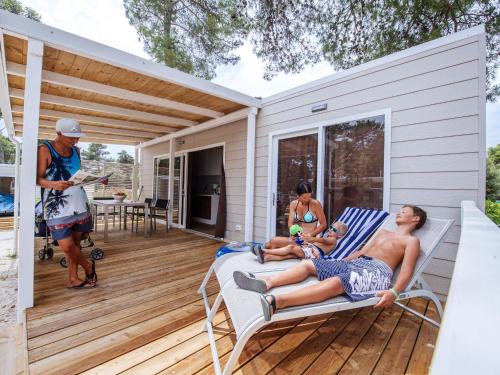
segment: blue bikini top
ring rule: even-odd
[[[309,206],[309,202],[308,205],[308,209],[306,213],[304,215],[302,219],[299,219],[297,209],[298,209],[299,201],[298,201],[295,209],[294,218],[294,223],[313,223],[318,221],[318,218],[310,211]]]

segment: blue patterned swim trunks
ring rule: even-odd
[[[334,260],[312,259],[317,272],[317,276],[320,281],[334,277],[339,277],[343,285],[347,297],[352,301],[358,301],[373,297],[378,291],[387,290],[390,286],[393,273],[390,267],[383,261],[371,257],[361,256],[358,258],[350,261],[342,260]]]

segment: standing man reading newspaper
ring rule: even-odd
[[[75,146],[83,135],[78,121],[71,119],[59,119],[56,124],[57,137],[52,141],[46,141],[38,147],[37,183],[41,188],[42,202],[44,209],[44,217],[50,230],[53,239],[58,241],[59,245],[64,252],[68,262],[68,273],[69,277],[68,288],[74,288],[78,289],[95,287],[97,283],[97,277],[94,261],[89,262],[84,256],[81,250],[80,243],[83,234],[89,233],[92,229],[92,217],[90,211],[90,207],[86,193],[82,186],[72,186],[75,184],[69,179],[81,168],[80,150]],[[86,271],[84,281],[78,278],[78,264]]]

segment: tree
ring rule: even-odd
[[[132,164],[134,163],[134,159],[126,150],[122,150],[118,153],[118,157],[116,161],[119,163],[128,164]]]
[[[500,93],[499,85],[494,84],[495,72],[499,65],[498,56],[500,52],[500,6],[498,0],[360,0],[356,1],[334,0],[276,0],[272,1],[254,0],[239,0],[239,5],[249,25],[255,53],[265,61],[265,78],[269,79],[279,72],[299,72],[308,64],[314,64],[322,58],[329,62],[337,69],[345,69],[416,45],[451,33],[484,23],[487,31],[487,75],[488,85],[487,94],[488,100],[493,101]]]
[[[500,144],[498,144],[494,147],[490,147],[488,150],[488,156],[493,162],[497,168],[500,168]]]
[[[486,165],[486,198],[490,200],[495,201],[500,198],[500,143],[494,147],[490,147],[488,150],[488,155]]]
[[[145,42],[145,50],[157,61],[165,63],[166,65],[203,78],[210,79],[215,76],[215,68],[221,64],[235,64],[239,58],[231,52],[242,44],[246,35],[245,22],[239,15],[234,1],[228,0],[124,0],[125,11],[131,25],[135,27],[141,40]]]
[[[27,6],[23,6],[21,2],[17,0],[0,0],[0,9],[3,9],[15,14],[21,15],[32,20],[37,21],[41,20],[40,14],[33,9]]]
[[[81,150],[81,154],[84,159],[88,160],[103,161],[108,160],[105,155],[109,155],[109,151],[106,151],[107,146],[105,145],[100,144],[96,143],[92,143],[88,146],[88,150]]]
[[[0,164],[4,163],[8,164],[12,164],[15,163],[15,147],[13,143],[6,137],[2,135],[0,135]]]

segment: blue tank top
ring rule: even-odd
[[[90,207],[86,193],[82,186],[72,186],[63,191],[43,188],[41,190],[42,200],[44,208],[44,219],[47,220],[48,225],[64,224],[81,218],[87,216],[90,212]],[[72,147],[72,152],[69,157],[65,157],[59,154],[47,140],[44,144],[49,148],[52,160],[46,171],[45,178],[50,181],[66,181],[81,168],[81,161],[77,151],[76,147]]]

